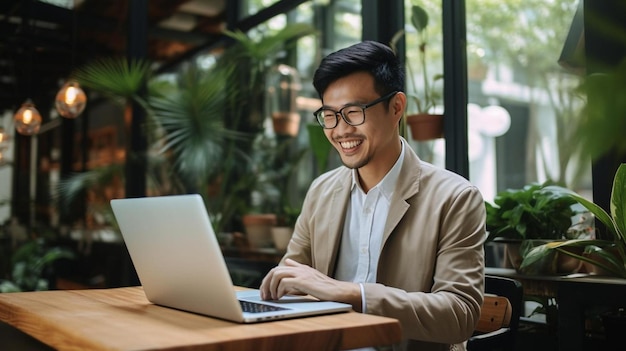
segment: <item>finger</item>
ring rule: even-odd
[[[303,265],[299,263],[292,259],[289,259],[289,258],[285,260],[285,265],[287,266],[298,267],[296,266],[301,266]]]
[[[271,269],[270,271],[263,279],[259,289],[260,291],[260,295],[261,299],[266,300],[267,300],[271,297],[270,288],[270,284],[272,273]]]
[[[298,292],[299,291],[291,286],[294,279],[292,278],[284,278],[282,279],[281,279],[280,283],[277,289],[277,299],[289,294],[294,294]]]
[[[280,298],[282,295],[279,294],[278,290],[281,283],[284,277],[284,273],[276,268],[275,268],[271,271],[273,271],[271,278],[269,282],[269,290],[271,298],[275,300]]]

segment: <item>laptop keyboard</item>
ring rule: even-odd
[[[286,308],[285,308],[274,306],[258,303],[246,301],[240,301],[239,300],[241,307],[244,312],[255,313],[271,312],[273,311],[286,310]]]

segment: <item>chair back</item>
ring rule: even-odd
[[[481,309],[481,315],[474,334],[467,342],[467,351],[479,350],[483,351],[490,350],[511,350],[515,349],[516,337],[523,304],[523,291],[521,283],[514,279],[510,278],[486,275],[485,278],[485,297],[483,305]]]
[[[509,327],[512,315],[512,307],[510,302],[507,297],[492,295],[485,295],[483,306],[481,308],[481,313],[479,321],[475,329],[478,332],[485,333],[492,332],[501,328]]]

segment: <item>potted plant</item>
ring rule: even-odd
[[[626,164],[621,164],[616,173],[613,184],[610,203],[610,215],[601,207],[567,188],[556,186],[547,187],[545,191],[567,197],[581,204],[591,212],[605,227],[611,238],[610,240],[594,239],[573,239],[560,242],[548,243],[534,248],[525,255],[521,267],[529,267],[554,252],[570,256],[602,269],[605,273],[626,279]],[[583,248],[582,255],[570,248]]]
[[[596,216],[603,225],[610,236],[609,240],[593,239],[575,239],[559,242],[549,243],[533,248],[524,257],[521,267],[533,267],[555,254],[565,255],[585,263],[589,267],[584,270],[588,273],[608,275],[626,279],[626,163],[622,163],[618,168],[614,178],[610,199],[610,214],[601,207],[567,188],[553,186],[545,189],[554,193],[560,193],[573,199],[581,204]],[[606,340],[613,343],[623,339],[623,332],[626,327],[626,315],[623,304],[622,307],[610,309],[600,314],[606,335]]]
[[[590,211],[603,224],[609,239],[572,240],[540,246],[528,253],[523,262],[523,266],[531,266],[554,251],[579,259],[585,263],[586,271],[593,273],[599,271],[603,274],[626,278],[626,164],[620,163],[614,177],[610,196],[609,211],[568,189],[561,187],[551,187],[551,191],[561,193],[577,201]],[[577,136],[583,148],[593,159],[612,154],[624,156],[626,152],[626,142],[622,135],[625,124],[623,117],[626,107],[623,102],[623,95],[626,90],[626,57],[611,70],[604,73],[594,73],[586,77],[580,87],[587,96],[587,104],[585,108],[585,117],[577,130]],[[572,252],[572,248],[583,249],[582,253]]]
[[[287,49],[291,48],[300,38],[315,34],[316,30],[312,26],[301,23],[287,24],[283,29],[276,31],[267,30],[258,39],[240,31],[224,31],[225,35],[234,40],[234,44],[227,48],[217,64],[235,67],[237,71],[234,81],[241,95],[235,98],[238,105],[236,110],[232,111],[234,115],[231,119],[236,125],[233,129],[257,133],[263,130],[263,124],[268,109],[266,103],[268,90],[266,84],[268,73],[275,69],[279,60],[283,60]]]
[[[506,253],[512,266],[516,269],[521,269],[522,254],[526,249],[546,240],[552,241],[564,239],[568,230],[572,225],[572,217],[577,213],[571,208],[577,201],[560,193],[544,190],[550,183],[527,185],[520,189],[509,189],[499,192],[494,199],[493,204],[485,201],[486,211],[486,228],[488,232],[487,242],[501,242],[506,244]]]
[[[443,74],[436,74],[430,77],[428,73],[427,57],[427,52],[428,36],[427,29],[429,22],[429,16],[425,9],[415,3],[411,7],[411,23],[416,30],[418,49],[418,61],[423,77],[421,93],[417,86],[417,82],[413,78],[416,73],[408,60],[406,67],[407,69],[407,81],[411,83],[410,90],[407,95],[413,103],[409,105],[409,109],[416,109],[411,112],[407,112],[404,121],[411,131],[412,138],[419,141],[430,140],[443,137],[443,114],[432,113],[432,109],[438,104],[442,96],[441,91],[435,87],[436,83],[443,78]],[[391,42],[391,46],[395,49],[398,41],[406,34],[404,30],[400,30],[394,36]]]
[[[252,153],[249,159],[250,168],[245,178],[249,179],[249,186],[253,193],[249,208],[242,218],[249,244],[253,247],[268,247],[272,245],[272,227],[279,225],[283,226],[292,223],[294,210],[289,197],[289,185],[293,175],[304,155],[309,150],[297,148],[297,140],[290,138],[278,138],[265,134],[261,134],[256,138]]]
[[[121,101],[127,105],[129,100],[133,99],[146,109],[149,118],[145,130],[151,145],[149,151],[142,155],[127,155],[127,157],[144,157],[148,165],[148,195],[158,195],[197,192],[204,196],[217,232],[234,217],[233,203],[209,194],[211,185],[217,184],[228,163],[224,161],[230,155],[239,153],[226,148],[230,140],[241,140],[244,135],[225,127],[222,113],[231,96],[239,96],[236,87],[226,84],[232,80],[234,67],[213,67],[203,72],[192,65],[181,72],[175,81],[160,80],[153,77],[148,82],[147,97],[139,97],[140,82],[151,76],[149,63],[145,62],[129,62],[125,59],[110,58],[90,62],[77,70],[76,77],[82,85],[104,95],[114,102]],[[68,208],[74,199],[88,189],[93,189],[98,193],[115,179],[124,180],[124,164],[113,163],[108,166],[97,168],[71,176],[61,181],[59,191],[62,207]],[[107,208],[109,198],[103,198]]]
[[[53,264],[58,260],[75,258],[74,252],[67,248],[60,246],[50,246],[44,238],[40,237],[27,241],[17,248],[11,257],[11,266],[10,279],[0,279],[0,293],[27,291],[34,291],[47,290],[51,287],[50,284],[48,271],[53,268]]]

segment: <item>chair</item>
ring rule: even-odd
[[[521,283],[514,279],[503,277],[485,275],[485,299],[481,311],[481,315],[474,334],[467,342],[466,346],[468,351],[506,350],[514,350],[519,322],[523,305],[523,291]]]

